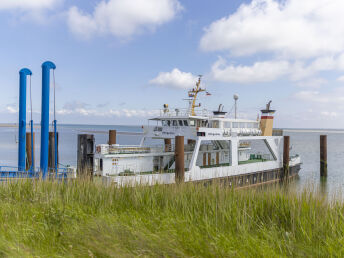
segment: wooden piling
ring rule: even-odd
[[[26,133],[26,151],[27,157],[26,166],[26,170],[29,170],[32,166],[32,161],[34,160],[35,154],[35,133],[33,133],[33,143],[31,140],[31,133],[29,132],[30,133]],[[32,154],[32,150],[33,148],[33,152]]]
[[[290,157],[289,153],[290,147],[290,136],[284,136],[283,156],[283,169],[282,178],[285,182],[289,177],[289,161]]]
[[[54,170],[55,168],[55,133],[53,132],[49,132],[49,145],[48,143],[49,148],[48,159],[48,168]],[[59,158],[58,143],[59,137],[58,132],[56,133],[57,139],[57,163],[59,163]]]
[[[170,152],[172,148],[171,147],[171,139],[164,139],[164,148],[165,152]]]
[[[84,178],[88,178],[86,177],[92,178],[93,174],[94,154],[94,148],[95,140],[94,135],[86,134],[82,134],[78,135],[78,140],[77,161],[77,173],[79,177]]]
[[[115,130],[109,130],[109,145],[112,145],[117,144],[117,131]]]
[[[176,183],[180,183],[184,182],[185,178],[184,156],[184,136],[176,136],[175,139],[175,179]]]
[[[327,135],[320,135],[320,176],[323,177],[327,177]]]

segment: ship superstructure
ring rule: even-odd
[[[255,184],[278,180],[282,170],[281,136],[272,136],[273,116],[275,111],[270,109],[271,101],[262,111],[261,118],[256,120],[241,119],[237,118],[237,113],[232,119],[224,109],[222,105],[215,111],[210,112],[205,109],[198,109],[202,106],[196,102],[198,94],[207,90],[201,88],[201,76],[194,87],[188,93],[189,108],[185,109],[170,109],[166,103],[158,116],[150,119],[148,126],[143,127],[143,137],[140,145],[136,146],[99,144],[97,148],[94,172],[102,176],[107,181],[118,185],[153,184],[169,184],[175,182],[175,170],[174,140],[176,136],[184,136],[185,142],[184,152],[185,182],[219,179],[228,179],[231,185],[242,186],[249,184]],[[291,176],[297,174],[300,168],[300,157],[296,156],[290,159]],[[151,139],[160,140],[161,145],[147,146],[146,141]],[[238,95],[233,98],[238,101]]]

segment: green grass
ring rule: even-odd
[[[272,188],[257,190],[232,190],[216,184],[207,186],[188,184],[183,185],[125,188],[105,187],[98,183],[86,182],[55,183],[51,182],[28,182],[6,184],[0,185],[0,256],[71,257],[128,257],[137,256],[160,257],[183,257],[187,256],[206,257],[280,257],[288,256],[303,257],[313,257],[344,256],[344,204],[333,201],[329,202],[317,194],[306,193],[298,194],[284,189]]]

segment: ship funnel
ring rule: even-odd
[[[262,132],[262,136],[272,136],[273,128],[273,122],[275,110],[272,110],[270,109],[272,100],[271,102],[271,99],[267,104],[265,109],[261,110],[262,115],[261,116],[260,124],[260,128]]]

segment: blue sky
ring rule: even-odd
[[[232,97],[234,93],[240,94],[239,111],[243,117],[256,118],[258,112],[271,98],[276,109],[276,127],[344,128],[344,88],[344,19],[342,13],[344,3],[340,0],[288,0],[281,2],[274,0],[233,1],[223,0],[212,1],[200,0],[96,0],[92,1],[40,0],[2,0],[0,4],[0,27],[1,31],[0,52],[0,123],[18,122],[18,71],[25,66],[33,71],[32,81],[34,105],[34,120],[40,123],[41,89],[41,64],[48,59],[56,63],[57,104],[59,123],[122,124],[141,124],[166,102],[173,107],[185,106],[186,89],[193,86],[198,74],[204,74],[204,85],[213,96],[200,98],[204,108],[215,109],[221,102],[229,111],[233,104]]]

